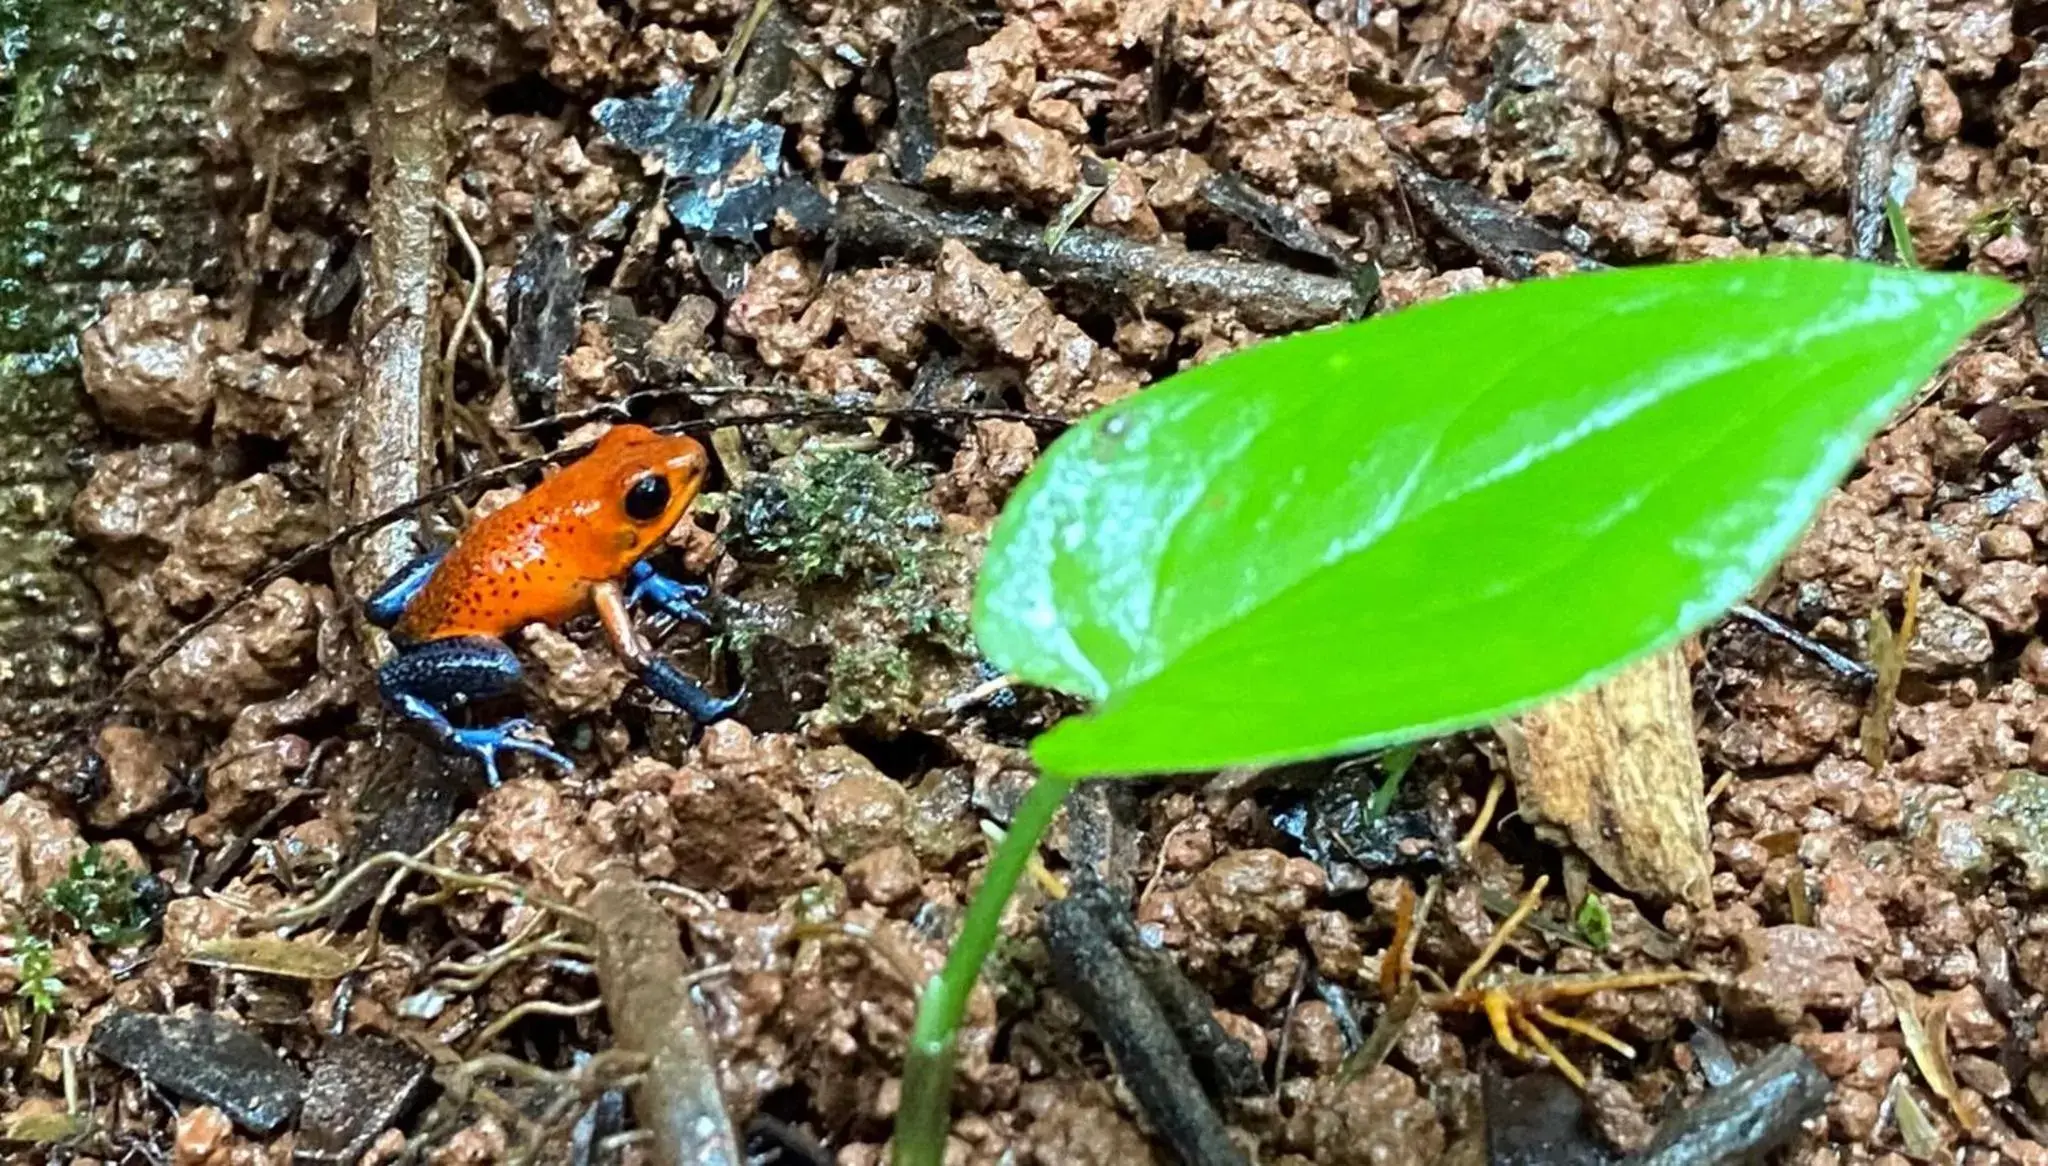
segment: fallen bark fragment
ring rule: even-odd
[[[681,948],[676,924],[651,895],[639,885],[615,878],[602,882],[581,904],[590,917],[598,950],[597,968],[601,992],[617,1047],[649,1057],[647,1068],[633,1094],[637,1121],[652,1133],[655,1161],[671,1166],[741,1166],[746,1161],[718,1087],[715,1051],[704,1020],[689,990],[692,970]]]
[[[1245,222],[1266,237],[1290,249],[1325,261],[1340,271],[1348,273],[1358,265],[1297,208],[1266,195],[1235,174],[1217,174],[1205,180],[1200,187],[1200,195],[1214,210]]]
[[[174,1095],[218,1108],[238,1125],[258,1136],[268,1136],[285,1127],[299,1112],[305,1088],[304,1078],[264,1041],[240,1026],[206,1011],[184,1017],[117,1011],[100,1020],[87,1042],[90,1050]]]
[[[1092,781],[1079,786],[1067,803],[1068,824],[1065,856],[1073,866],[1087,868],[1103,885],[1128,898],[1135,898],[1138,888],[1139,842],[1143,832],[1139,819],[1139,805],[1130,782]]]
[[[1489,1071],[1484,1080],[1484,1104],[1488,1147],[1487,1166],[1610,1166],[1616,1157],[1595,1139],[1586,1123],[1584,1096],[1560,1074],[1552,1071],[1537,1071],[1509,1081]]]
[[[1412,161],[1395,154],[1394,163],[1401,189],[1409,202],[1475,254],[1485,268],[1501,278],[1520,280],[1536,275],[1535,257],[1548,253],[1572,254],[1580,270],[1594,270],[1605,266],[1581,254],[1567,239],[1530,219],[1520,208],[1493,198],[1472,187],[1430,174]]]
[[[784,127],[770,122],[703,119],[691,113],[692,85],[679,83],[665,85],[647,98],[610,98],[597,104],[592,115],[613,142],[658,162],[674,184],[668,208],[680,226],[693,234],[744,242],[768,222],[779,186]]]
[[[354,839],[342,868],[349,871],[375,855],[391,851],[418,853],[452,824],[476,765],[469,760],[450,761],[410,734],[393,734],[387,746],[391,759],[366,784],[352,811],[357,822]],[[339,897],[326,917],[326,925],[335,929],[378,896],[383,880],[362,880]]]
[[[1171,1022],[1118,947],[1096,911],[1095,895],[1082,890],[1045,908],[1043,932],[1059,988],[1080,1009],[1103,1040],[1122,1079],[1150,1123],[1188,1166],[1244,1166],[1246,1160],[1229,1138],[1221,1118],[1211,1106]]]
[[[943,3],[929,2],[914,5],[909,30],[893,52],[890,68],[897,105],[897,145],[896,170],[908,183],[922,183],[925,168],[937,151],[937,136],[930,109],[929,87],[932,76],[963,67],[967,51],[990,35],[968,16]]]
[[[873,181],[841,192],[834,230],[840,245],[884,256],[931,260],[947,239],[957,239],[985,261],[1023,274],[1027,279],[1114,306],[1129,304],[1147,312],[1189,313],[1230,310],[1247,326],[1270,334],[1300,330],[1356,315],[1359,304],[1355,287],[1346,280],[1213,252],[1189,252],[1170,246],[1141,243],[1109,232],[1075,227],[1048,248],[1041,228],[993,213],[949,209],[922,194],[893,182]]]
[[[1892,53],[1879,86],[1857,128],[1851,152],[1850,224],[1853,256],[1861,260],[1877,260],[1883,253],[1890,234],[1887,211],[1901,131],[1917,104],[1915,79],[1923,60],[1923,48],[1916,38],[1913,43]]]
[[[1704,775],[1694,734],[1690,674],[1680,650],[1672,649],[1647,659],[1596,688],[1557,700],[1500,727],[1523,812],[1543,836],[1568,841],[1624,889],[1660,900],[1709,905],[1713,864],[1709,848]]]
[[[1791,1140],[1805,1122],[1825,1110],[1832,1083],[1798,1047],[1789,1044],[1780,1046],[1743,1070],[1736,1078],[1667,1122],[1646,1152],[1628,1160],[1628,1166],[1732,1166],[1755,1161]]]

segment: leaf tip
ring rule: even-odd
[[[1967,333],[2001,315],[2019,302],[2023,294],[2021,286],[2002,279],[1973,273],[1936,273],[1887,269],[1921,285],[1930,299],[1939,297],[1947,300],[1954,309],[1959,330]]]
[[[1996,317],[2018,304],[2023,296],[2023,290],[2020,286],[2004,280],[1980,275],[1971,275],[1966,277],[1978,300],[1976,311],[1980,322]]]

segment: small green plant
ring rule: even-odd
[[[830,650],[826,712],[833,723],[848,724],[871,718],[883,723],[917,709],[917,671],[923,661],[966,659],[973,649],[967,618],[946,596],[964,597],[967,565],[942,532],[940,516],[928,500],[930,481],[918,471],[894,466],[881,457],[846,449],[809,449],[789,457],[771,472],[754,475],[729,499],[733,521],[728,541],[740,558],[774,563],[792,584],[826,598],[811,609],[836,613],[819,638]],[[749,666],[763,627],[742,610],[725,618],[724,645]]]
[[[1605,951],[1611,945],[1613,932],[1611,915],[1599,893],[1588,891],[1575,918],[1577,929],[1586,942],[1597,951]]]
[[[732,500],[735,530],[731,538],[736,550],[778,559],[798,583],[879,577],[918,576],[924,543],[936,533],[940,519],[927,500],[928,480],[916,471],[897,469],[875,456],[850,450],[826,449],[793,455],[782,472],[754,475]]]
[[[1404,745],[1388,750],[1379,761],[1383,779],[1375,790],[1366,807],[1368,820],[1376,821],[1385,817],[1391,810],[1398,796],[1403,778],[1412,766],[1417,754],[1414,746]]]
[[[1919,267],[1912,235],[1904,206],[1898,200],[1888,198],[1884,205],[1885,216],[1895,255],[1900,265],[1910,269]]]
[[[1065,794],[1080,777],[1138,776],[1279,763],[1400,744],[1484,724],[1602,679],[1697,630],[1741,598],[1786,551],[1874,433],[1969,331],[2014,303],[2018,290],[1992,280],[1821,260],[1773,259],[1600,272],[1455,297],[1348,326],[1286,337],[1187,371],[1089,417],[1055,443],[1015,493],[992,534],[977,592],[973,632],[991,663],[1024,681],[1089,699],[1089,713],[1063,721],[1032,743],[1043,776],[1024,799],[989,865],[940,976],[925,988],[908,1056],[894,1151],[897,1166],[938,1166],[945,1145],[955,1033],[1006,902]]]
[[[2019,227],[2019,209],[2014,203],[1995,204],[1973,217],[1967,225],[1967,234],[1971,240],[1982,243],[2003,236]]]
[[[55,972],[52,944],[48,939],[17,931],[14,940],[14,956],[18,983],[16,997],[26,1002],[34,1015],[47,1016],[54,1013],[58,997],[62,995],[65,986]]]
[[[71,860],[66,877],[49,887],[45,893],[45,904],[103,947],[123,947],[146,939],[152,925],[151,911],[138,886],[145,875],[116,860],[110,860],[96,843]]]

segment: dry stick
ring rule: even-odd
[[[1745,602],[1730,608],[1730,614],[1811,657],[1838,675],[1861,684],[1869,684],[1877,674],[1872,666],[1855,660],[1796,629],[1769,613]]]
[[[1305,958],[1297,968],[1281,1021],[1280,1039],[1277,1046],[1271,1093],[1277,1103],[1283,1083],[1290,1049],[1292,1021],[1298,1006],[1300,997],[1305,987],[1310,965]]]
[[[448,144],[441,117],[447,105],[446,20],[436,0],[379,0],[372,84],[375,109],[370,208],[372,254],[360,320],[369,322],[363,341],[364,380],[350,408],[346,428],[349,438],[340,473],[348,513],[354,517],[380,512],[423,491],[431,468],[431,393],[426,381],[434,337],[433,309],[443,265],[436,243],[436,203],[448,171]],[[336,571],[359,594],[367,594],[412,556],[412,531],[396,524],[367,541],[350,572]],[[375,637],[362,633],[374,650]]]
[[[646,1075],[634,1094],[637,1120],[653,1132],[655,1160],[665,1166],[742,1166],[746,1161],[718,1087],[715,1049],[689,986],[693,970],[682,952],[676,923],[647,889],[620,879],[607,879],[583,900],[597,941],[600,990],[617,1046],[649,1057]]]
[[[571,459],[589,451],[595,443],[582,443],[502,464],[430,490],[348,525],[272,563],[198,619],[187,622],[117,680],[107,693],[79,714],[75,726],[57,735],[43,752],[19,769],[0,777],[0,798],[5,796],[21,781],[42,770],[83,736],[89,726],[111,713],[126,692],[182,650],[186,645],[274,583],[348,543],[394,525],[428,507],[471,491],[499,485],[558,461]],[[933,407],[852,408],[835,406],[779,410],[737,417],[708,418],[655,427],[665,433],[690,433],[755,424],[783,424],[863,418],[914,421],[1010,420],[1058,431],[1071,424],[1063,418],[1023,411]],[[686,396],[687,390],[655,390],[677,394]]]
[[[711,119],[724,119],[729,112],[732,102],[733,81],[760,25],[773,4],[773,0],[756,0],[751,10],[741,23],[728,46],[714,85],[710,115]]]
[[[1215,1000],[1188,978],[1172,955],[1144,941],[1130,912],[1128,892],[1112,892],[1100,878],[1085,870],[1077,873],[1074,893],[1089,900],[1094,918],[1138,978],[1191,1059],[1198,1079],[1217,1096],[1250,1097],[1263,1091],[1262,1073],[1246,1045],[1229,1034],[1215,1019]]]
[[[459,887],[500,891],[574,921],[589,923],[589,917],[576,908],[535,893],[508,878],[465,872],[427,862],[401,851],[387,851],[370,857],[339,879],[315,900],[304,905],[247,921],[244,926],[253,930],[265,930],[296,925],[316,918],[352,886],[374,871],[389,866],[401,867]]]
[[[1083,228],[1067,232],[1056,247],[1047,247],[1042,229],[998,214],[951,209],[912,189],[884,181],[872,181],[842,192],[833,227],[840,245],[867,252],[929,260],[950,240],[962,243],[985,261],[1016,271],[1037,284],[1049,284],[1109,303],[1178,311],[1233,310],[1248,326],[1264,332],[1288,332],[1341,320],[1356,307],[1357,289],[1347,280],[1304,272],[1285,265],[1138,242],[1110,232]]]
[[[1120,1076],[1143,1113],[1184,1162],[1194,1166],[1243,1166],[1245,1158],[1230,1140],[1224,1123],[1212,1106],[1168,1017],[1118,948],[1093,906],[1099,895],[1076,895],[1047,906],[1041,927],[1056,980],[1063,994],[1087,1017],[1103,1041]]]
[[[1379,985],[1383,999],[1393,1000],[1408,980],[1406,963],[1408,943],[1415,924],[1417,898],[1411,884],[1404,879],[1398,883],[1399,896],[1392,937],[1383,956],[1379,976]]]

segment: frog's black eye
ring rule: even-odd
[[[671,496],[670,485],[662,476],[652,474],[640,478],[631,484],[625,496],[623,506],[628,517],[637,522],[648,522],[660,518],[666,508]]]

